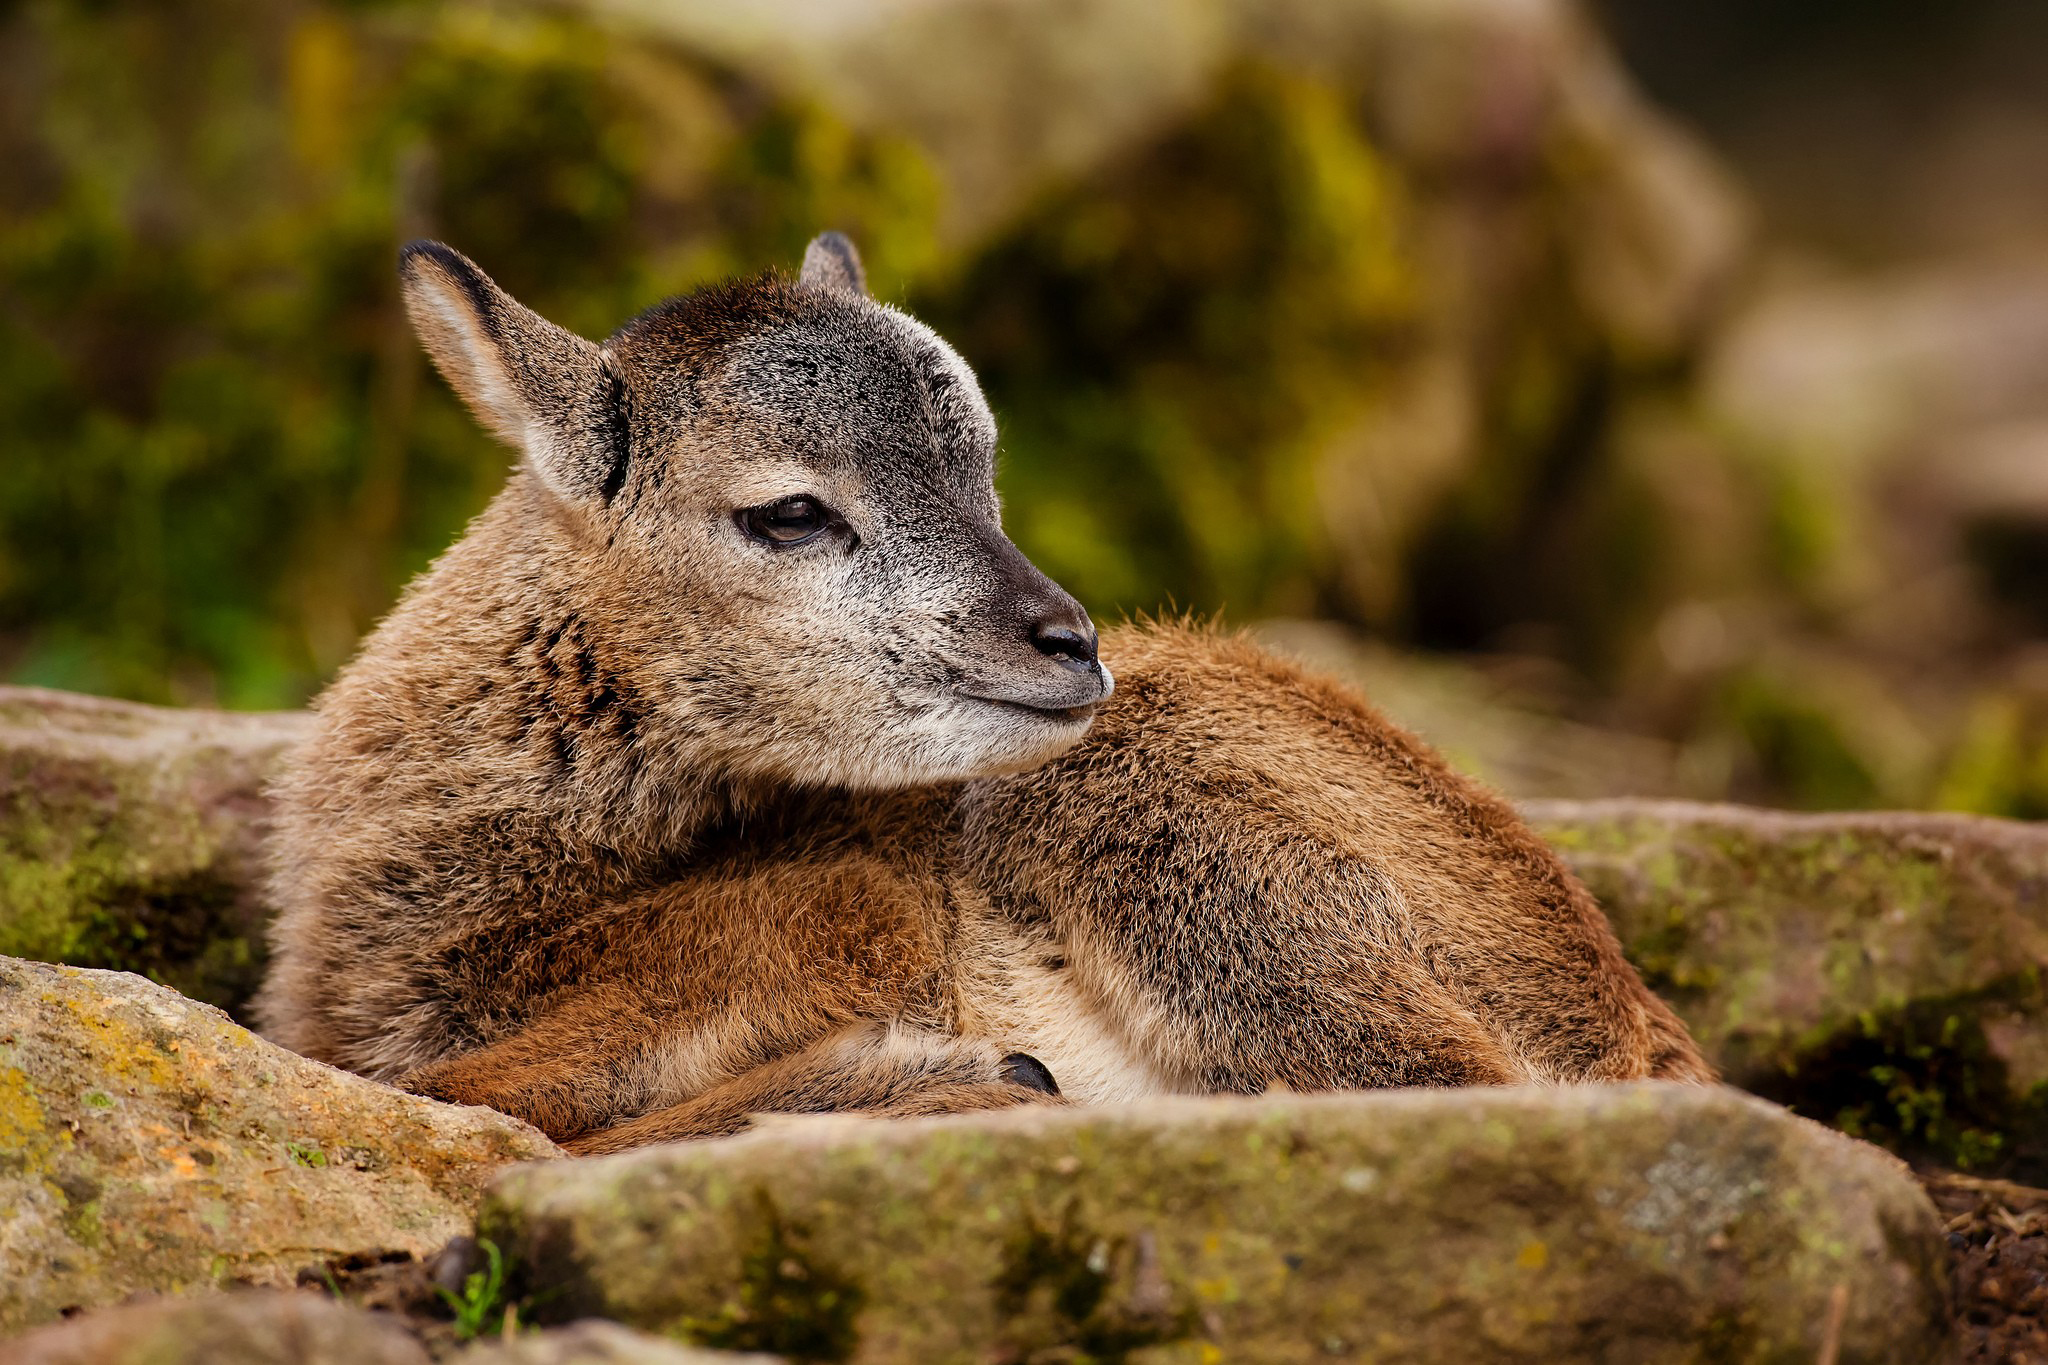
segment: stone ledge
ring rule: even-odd
[[[260,980],[269,908],[263,896],[260,846],[267,811],[263,788],[286,748],[307,730],[311,718],[301,713],[236,713],[161,708],[33,688],[0,687],[0,955],[143,972],[198,1000],[238,1009]]]
[[[1703,1046],[1732,1082],[1954,1164],[2003,1164],[2039,1179],[2048,1162],[2048,826],[1962,815],[1893,812],[1800,814],[1680,801],[1527,802],[1523,811],[1593,890],[1647,981],[1677,1007]]]
[[[1364,1358],[1475,1361],[1720,1358],[1933,1361],[1946,1334],[1944,1243],[1935,1213],[1904,1167],[1888,1155],[1728,1089],[1644,1085],[1171,1100],[1089,1110],[1047,1108],[886,1124],[852,1118],[787,1119],[740,1138],[504,1172],[480,1213],[480,1229],[507,1247],[550,1312],[599,1315],[708,1344],[875,1363],[957,1359],[1049,1359],[1141,1350],[1143,1360]]]
[[[18,1330],[76,1309],[113,1305],[138,1292],[187,1293],[239,1284],[289,1286],[300,1268],[350,1252],[382,1247],[423,1256],[465,1231],[488,1178],[504,1164],[560,1155],[541,1133],[496,1111],[439,1104],[305,1059],[247,1033],[218,1011],[134,976],[0,958],[0,1332]]]

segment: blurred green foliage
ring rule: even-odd
[[[676,54],[627,47],[574,16],[418,5],[354,6],[178,0],[158,5],[28,3],[5,20],[21,73],[5,122],[13,171],[0,196],[0,538],[0,635],[16,680],[151,699],[282,707],[304,701],[397,593],[498,487],[509,460],[427,376],[396,299],[393,260],[402,239],[433,233],[461,243],[518,295],[565,324],[600,336],[642,306],[705,281],[795,258],[818,222],[840,223],[869,243],[879,277],[899,279],[929,254],[935,192],[916,155]]]
[[[490,496],[508,461],[429,379],[396,303],[392,252],[414,234],[452,240],[539,311],[591,336],[664,296],[730,274],[790,264],[824,224],[855,233],[879,291],[927,315],[976,362],[1005,428],[1004,485],[1013,531],[1025,549],[1102,613],[1176,604],[1233,613],[1360,613],[1441,644],[1472,645],[1517,614],[1566,606],[1589,585],[1623,584],[1599,555],[1553,556],[1537,534],[1547,488],[1596,449],[1613,373],[1597,329],[1576,315],[1564,265],[1539,259],[1513,275],[1476,382],[1482,466],[1451,492],[1415,567],[1365,606],[1340,581],[1333,543],[1371,541],[1326,484],[1332,449],[1374,424],[1428,359],[1446,352],[1444,287],[1415,256],[1423,232],[1405,170],[1378,147],[1349,92],[1254,61],[1230,67],[1207,102],[1157,139],[1061,188],[963,255],[937,247],[941,187],[913,145],[852,131],[819,108],[698,57],[549,8],[185,0],[149,6],[40,0],[8,20],[30,79],[6,122],[28,173],[0,197],[0,420],[15,448],[0,475],[0,660],[15,679],[151,699],[285,706],[309,696],[397,592]],[[1541,220],[1538,251],[1557,253],[1562,227]],[[1581,632],[1589,659],[1607,635]]]
[[[1146,153],[1052,197],[980,254],[961,278],[921,292],[916,306],[972,358],[998,407],[1007,455],[1003,475],[1011,530],[1051,573],[1099,605],[1148,606],[1172,590],[1187,604],[1305,613],[1334,605],[1315,598],[1324,530],[1315,479],[1324,441],[1356,419],[1417,320],[1416,273],[1406,254],[1401,177],[1369,141],[1332,88],[1260,66],[1233,71],[1207,107]]]
[[[1964,734],[1949,761],[1934,802],[1945,809],[1990,812],[2026,819],[2048,821],[2048,707],[2040,698],[1996,693],[1979,699],[1970,711]]]
[[[401,0],[19,0],[0,8],[0,676],[155,701],[289,707],[315,692],[399,591],[491,497],[510,461],[429,374],[396,299],[395,248],[415,235],[450,240],[541,313],[594,337],[661,298],[725,276],[794,264],[813,232],[836,226],[859,240],[877,292],[924,315],[976,365],[1002,425],[1006,520],[1022,548],[1101,616],[1174,604],[1232,616],[1331,615],[1427,649],[1545,656],[1570,677],[1560,707],[1664,736],[1704,756],[1684,791],[1815,806],[1924,802],[2034,816],[2048,811],[2048,708],[2015,691],[1979,699],[1959,748],[1941,754],[1791,655],[1745,657],[1727,623],[1673,655],[1716,601],[1764,601],[1778,629],[1823,630],[1866,533],[1839,489],[1792,459],[1715,434],[1694,407],[1687,336],[1645,343],[1598,282],[1612,257],[1672,250],[1633,173],[1655,149],[1568,119],[1516,144],[1467,109],[1459,77],[1397,117],[1344,78],[1246,55],[1149,139],[1028,199],[1023,210],[971,243],[942,239],[947,188],[917,144],[854,128],[791,89],[565,6]],[[2016,582],[2041,577],[2025,536],[2001,561]],[[1482,67],[1499,53],[1477,40],[1452,60]]]

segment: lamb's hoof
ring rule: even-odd
[[[1060,1088],[1049,1070],[1036,1058],[1024,1053],[1011,1053],[1002,1058],[1002,1070],[1005,1080],[1051,1095],[1060,1095]]]

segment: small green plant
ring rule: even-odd
[[[289,1157],[292,1162],[303,1167],[312,1168],[323,1168],[328,1164],[325,1153],[315,1144],[287,1141],[285,1145]]]
[[[502,1253],[493,1240],[484,1237],[477,1243],[487,1259],[487,1266],[468,1275],[459,1294],[440,1287],[436,1289],[454,1314],[454,1330],[458,1340],[468,1341],[482,1334],[487,1326],[501,1325],[511,1307],[506,1298],[506,1267]]]

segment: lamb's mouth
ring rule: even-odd
[[[968,700],[1030,716],[1042,721],[1059,725],[1085,724],[1091,721],[1100,703],[1092,702],[1071,706],[1046,706],[1018,700],[959,691],[955,694]]]

